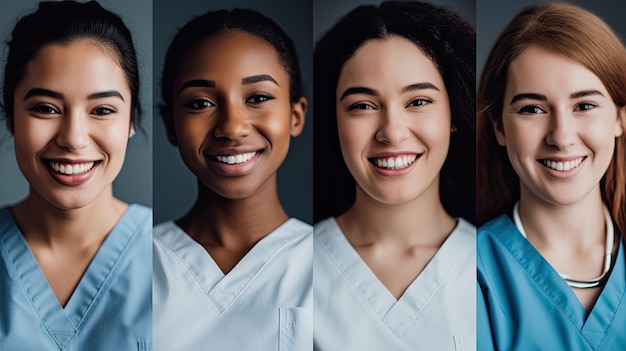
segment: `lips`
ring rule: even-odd
[[[78,161],[43,159],[43,162],[52,178],[62,185],[71,186],[79,185],[84,183],[91,178],[96,168],[103,162],[99,160],[95,161],[84,161],[82,160]]]
[[[403,155],[384,157],[378,157],[370,158],[369,161],[377,167],[392,170],[396,170],[403,169],[407,167],[413,163],[421,155],[415,154],[411,154],[407,155]]]
[[[233,164],[239,164],[247,162],[254,157],[257,153],[258,152],[247,152],[249,153],[245,153],[233,155],[215,155],[212,157],[219,162],[226,164],[232,165]]]
[[[212,154],[205,154],[205,156],[212,168],[216,170],[223,175],[228,176],[242,176],[251,173],[256,167],[260,158],[263,153],[264,149],[260,149],[255,151],[248,150],[217,150]]]
[[[84,163],[73,163],[75,164],[61,162],[57,161],[52,161],[48,161],[49,168],[58,173],[69,175],[76,175],[84,173],[89,171],[95,166],[97,161],[93,161]]]
[[[566,172],[577,168],[584,161],[585,157],[580,157],[575,159],[569,160],[561,160],[543,159],[539,160],[544,166],[553,170],[560,172]]]

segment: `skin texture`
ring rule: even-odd
[[[520,216],[530,241],[557,271],[579,279],[591,279],[603,273],[603,264],[606,228],[602,210],[603,206],[599,182],[606,171],[612,158],[616,138],[623,133],[622,121],[625,110],[616,106],[600,79],[584,66],[539,46],[530,46],[510,64],[502,114],[502,126],[494,125],[499,144],[506,147],[512,165],[521,180]],[[564,161],[580,158],[584,158],[578,167],[563,172],[556,171],[544,166],[544,160]],[[600,292],[599,289],[574,289],[582,304],[587,310],[591,309]],[[535,94],[523,96],[513,103],[514,96]]]
[[[67,44],[51,44],[42,48],[36,57],[27,64],[25,77],[16,88],[14,98],[14,138],[17,162],[30,185],[29,195],[24,201],[12,208],[17,222],[46,277],[61,304],[64,306],[90,261],[106,236],[128,206],[112,196],[112,183],[122,167],[131,126],[130,121],[131,94],[124,73],[109,49],[88,40],[77,40]],[[77,182],[70,177],[59,180],[52,175],[47,160],[70,162],[96,162],[90,176]],[[33,93],[34,89],[44,89],[57,95]],[[96,97],[91,94],[113,91],[117,93]]]
[[[225,274],[260,240],[289,218],[278,201],[275,173],[287,154],[291,137],[299,135],[303,128],[306,109],[306,99],[302,98],[294,104],[290,103],[289,90],[290,78],[273,47],[262,39],[241,31],[234,31],[206,37],[193,46],[186,54],[173,85],[173,126],[168,137],[177,146],[186,165],[198,178],[199,196],[192,210],[176,223],[205,247]],[[248,153],[255,153],[251,160],[238,164],[226,164],[215,157],[242,155]],[[207,215],[212,219],[207,227]]]
[[[439,173],[448,152],[451,128],[449,100],[444,82],[433,62],[414,44],[404,38],[392,37],[382,40],[371,40],[362,45],[343,66],[337,85],[337,123],[343,157],[357,184],[355,204],[348,212],[338,218],[338,223],[353,246],[397,300],[423,269],[454,228],[456,222],[446,214],[439,198]],[[399,155],[418,155],[416,161],[404,169],[382,170],[371,162],[374,157],[386,158]]]

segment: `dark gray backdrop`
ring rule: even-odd
[[[495,41],[507,24],[524,8],[528,6],[547,2],[549,1],[525,0],[510,1],[492,0],[477,0],[477,84],[485,62],[489,52]],[[622,0],[571,0],[566,2],[577,5],[593,13],[605,21],[613,30],[621,40],[625,44],[626,34],[626,1]]]
[[[124,165],[121,172],[113,184],[113,188],[115,196],[127,202],[152,205],[152,88],[152,0],[100,0],[100,4],[105,8],[120,15],[132,33],[139,62],[141,77],[141,102],[144,109],[144,119],[142,127],[145,133],[138,130],[137,135],[130,140]],[[25,197],[28,192],[28,184],[18,167],[15,158],[13,139],[5,127],[3,114],[0,125],[0,206],[16,203]],[[24,0],[18,1],[0,0],[0,55],[1,59],[0,76],[0,82],[4,82],[4,68],[8,51],[6,44],[14,25],[21,16],[31,13],[36,10],[39,0]]]
[[[311,11],[312,5],[310,0],[284,1],[276,0],[186,1],[154,0],[154,84],[154,104],[161,102],[160,91],[161,73],[166,51],[177,30],[194,17],[198,16],[208,11],[226,8],[248,8],[256,10],[276,21],[294,41],[298,53],[306,93],[309,103],[304,129],[301,135],[292,139],[288,155],[278,172],[278,188],[281,201],[289,215],[311,223],[312,219],[312,105],[312,16]],[[177,218],[189,210],[195,200],[197,191],[196,178],[185,166],[176,148],[171,145],[166,137],[165,128],[156,108],[154,108],[155,121],[154,126],[154,215],[155,223]]]

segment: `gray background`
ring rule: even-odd
[[[518,0],[514,2],[510,1],[492,0],[477,0],[477,84],[488,54],[498,36],[509,22],[524,8],[528,6],[548,2],[546,1]],[[582,1],[571,0],[566,2],[577,5],[595,14],[607,23],[621,40],[625,44],[626,34],[626,1],[620,0],[586,0]]]
[[[356,7],[362,5],[378,4],[382,1],[344,0],[314,0],[313,9],[314,17],[313,30],[315,40],[319,39],[320,34],[328,30],[341,17]],[[474,0],[426,0],[426,2],[448,7],[454,10],[471,24],[475,25],[476,21],[476,4]]]
[[[141,101],[144,111],[142,128],[145,132],[138,131],[136,136],[130,140],[124,165],[121,172],[113,184],[114,196],[131,203],[139,203],[152,206],[152,100],[152,16],[152,0],[100,0],[100,4],[105,8],[120,15],[132,33],[139,61],[141,89]],[[15,158],[13,138],[5,127],[4,116],[0,116],[0,206],[16,203],[25,197],[28,193],[28,184],[18,167]],[[4,70],[8,48],[6,44],[14,25],[20,17],[35,11],[39,0],[24,0],[18,1],[0,0],[0,34],[1,42],[0,55],[2,64],[0,71],[0,82],[4,82]]]
[[[155,83],[154,96],[155,105],[161,102],[160,92],[161,72],[166,51],[177,30],[193,18],[211,10],[227,8],[248,8],[256,10],[276,21],[294,41],[299,58],[305,90],[309,103],[303,134],[292,139],[288,155],[278,172],[278,191],[282,204],[289,215],[310,223],[312,222],[312,93],[312,5],[310,0],[287,1],[273,0],[189,1],[154,0],[154,79]],[[154,107],[154,217],[155,223],[178,218],[189,210],[196,198],[197,188],[196,178],[185,166],[176,148],[169,143],[166,136],[165,128],[158,111]]]

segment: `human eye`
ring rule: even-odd
[[[266,94],[255,94],[247,99],[246,102],[246,103],[255,104],[260,104],[267,101],[274,99],[274,97]]]
[[[527,115],[534,114],[539,114],[547,112],[540,107],[536,105],[526,105],[517,110],[517,113],[522,114],[529,114]]]
[[[575,107],[575,111],[589,111],[597,107],[598,106],[592,103],[591,103],[583,102],[585,103],[580,103]]]
[[[368,103],[362,102],[356,102],[358,103],[351,104],[347,109],[348,111],[367,110],[374,110],[377,108],[372,105]]]
[[[102,117],[118,112],[114,109],[109,107],[102,106],[94,108],[91,112],[91,114],[101,117]]]
[[[60,114],[60,111],[55,107],[51,105],[47,104],[38,104],[31,107],[27,108],[28,110],[37,114],[44,115],[49,115]]]
[[[187,108],[195,110],[200,110],[208,108],[215,106],[213,103],[205,99],[194,99],[194,100],[187,102],[184,106]]]
[[[423,98],[418,98],[413,100],[405,107],[421,107],[426,105],[432,103],[432,100],[427,99]]]

